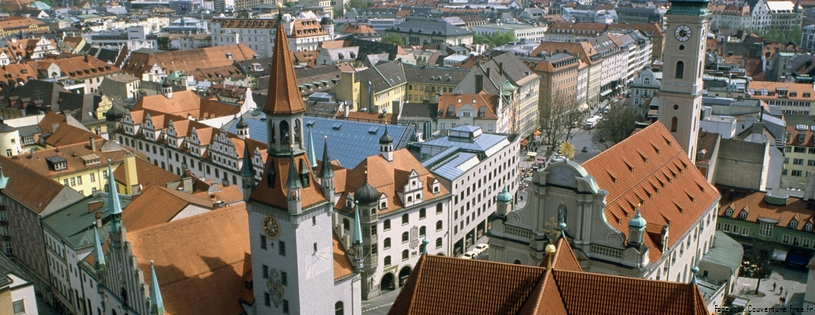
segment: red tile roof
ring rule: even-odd
[[[131,230],[137,230],[153,226],[173,220],[182,210],[191,205],[200,207],[206,209],[213,209],[213,203],[206,198],[154,185],[150,185],[145,187],[137,197],[127,206],[122,215],[122,219],[124,226]],[[117,169],[123,169],[123,166]],[[162,205],[158,207],[155,205]]]
[[[149,272],[150,260],[154,260],[157,275],[167,314],[178,315],[223,314],[240,314],[244,312],[240,301],[252,301],[252,291],[246,288],[243,271],[245,267],[246,254],[250,252],[248,221],[245,204],[239,204],[195,216],[161,224],[135,231],[128,231],[128,239],[131,243],[133,256],[138,257],[139,267],[143,272]],[[145,277],[145,284],[150,285],[150,277]]]
[[[22,165],[11,159],[4,156],[0,156],[0,163],[3,167],[3,174],[9,178],[6,189],[2,190],[2,194],[11,198],[35,212],[40,213],[57,210],[49,206],[56,200],[65,206],[73,202],[84,198],[82,194],[51,179],[40,173]]]
[[[256,201],[282,209],[288,209],[286,182],[288,178],[290,161],[289,157],[277,157],[270,155],[267,158],[265,169],[265,174],[252,192],[250,199]],[[299,168],[301,159],[304,160],[306,166],[309,170],[309,180],[311,184],[307,187],[301,187],[301,203],[303,210],[326,201],[317,183],[316,178],[305,155],[301,155],[294,158],[295,166]],[[267,176],[272,169],[274,173],[271,183],[269,181],[270,176]]]
[[[606,199],[605,215],[608,223],[627,236],[629,219],[633,217],[637,204],[642,201],[641,212],[649,224],[670,225],[668,246],[672,247],[705,213],[719,199],[719,192],[705,178],[691,162],[684,151],[678,144],[662,123],[654,123],[593,158],[582,164],[588,173],[594,176],[599,187],[608,191]],[[663,255],[661,246],[657,246],[657,240],[647,237],[644,244],[649,247],[649,259],[653,262],[658,261]]]
[[[305,112],[306,108],[303,101],[296,83],[297,81],[287,38],[282,23],[277,26],[277,29],[273,56],[266,102],[262,110],[268,114],[275,115],[301,113]]]
[[[649,314],[686,314],[703,315],[708,313],[702,293],[695,284],[640,279],[584,272],[578,266],[571,266],[576,260],[569,244],[563,239],[558,239],[552,270],[547,270],[547,261],[538,267],[429,255],[423,255],[388,313],[393,315],[412,314],[509,314],[530,315]]]

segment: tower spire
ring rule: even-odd
[[[243,163],[241,171],[241,177],[249,177],[254,178],[256,173],[252,163],[248,142],[245,142],[244,147]]]
[[[360,218],[359,213],[359,205],[358,201],[355,201],[354,224],[353,241],[353,245],[361,245],[362,243],[362,231]]]
[[[106,263],[99,236],[99,233],[95,224],[93,228],[94,240],[94,266],[97,271],[104,269],[106,265]]]
[[[272,58],[271,75],[269,80],[268,95],[266,102],[263,108],[264,113],[273,115],[301,113],[305,112],[305,106],[298,87],[292,59],[292,53],[289,46],[285,30],[281,7],[281,13],[278,17],[275,38],[274,48]]]
[[[292,154],[290,157],[290,163],[288,172],[288,176],[286,184],[286,187],[291,190],[298,189],[302,188],[302,184],[299,179],[294,158]]]
[[[327,142],[327,136],[324,136],[324,148],[322,161],[322,165],[319,173],[321,178],[333,178],[334,176],[333,169],[330,162],[329,148]]]
[[[112,219],[111,226],[111,231],[115,233],[119,232],[121,225],[121,215],[122,211],[121,202],[120,202],[111,163],[113,162],[109,159],[108,160],[109,187],[108,192],[108,210],[110,215]]]
[[[158,282],[154,266],[154,261],[152,260],[150,261],[151,275],[151,283],[150,298],[151,300],[150,315],[163,315],[165,312],[163,301],[160,290],[159,282]]]
[[[309,162],[312,169],[316,169],[317,165],[316,154],[314,148],[314,143],[313,136],[312,132],[313,126],[312,124],[308,124],[308,139],[307,150]]]

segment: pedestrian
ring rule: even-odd
[[[781,286],[780,289],[779,294],[782,294],[784,290],[783,291],[783,286]]]
[[[776,282],[774,282],[772,286],[773,288],[773,293],[776,289]]]

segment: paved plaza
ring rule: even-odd
[[[815,314],[815,312],[806,313],[800,311],[803,301],[806,289],[807,271],[804,269],[794,268],[790,268],[780,265],[771,265],[773,271],[769,279],[762,279],[758,295],[754,294],[757,279],[740,277],[737,282],[737,286],[734,291],[734,295],[746,298],[750,300],[750,304],[754,309],[751,314]],[[781,303],[780,298],[786,296],[785,303]],[[777,288],[773,290],[774,282]],[[784,291],[781,293],[782,286]]]

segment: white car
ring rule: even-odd
[[[473,251],[479,254],[483,253],[488,250],[489,246],[488,244],[478,244],[474,247]]]
[[[472,251],[467,251],[462,257],[462,258],[467,259],[475,259],[478,255],[478,254]]]

